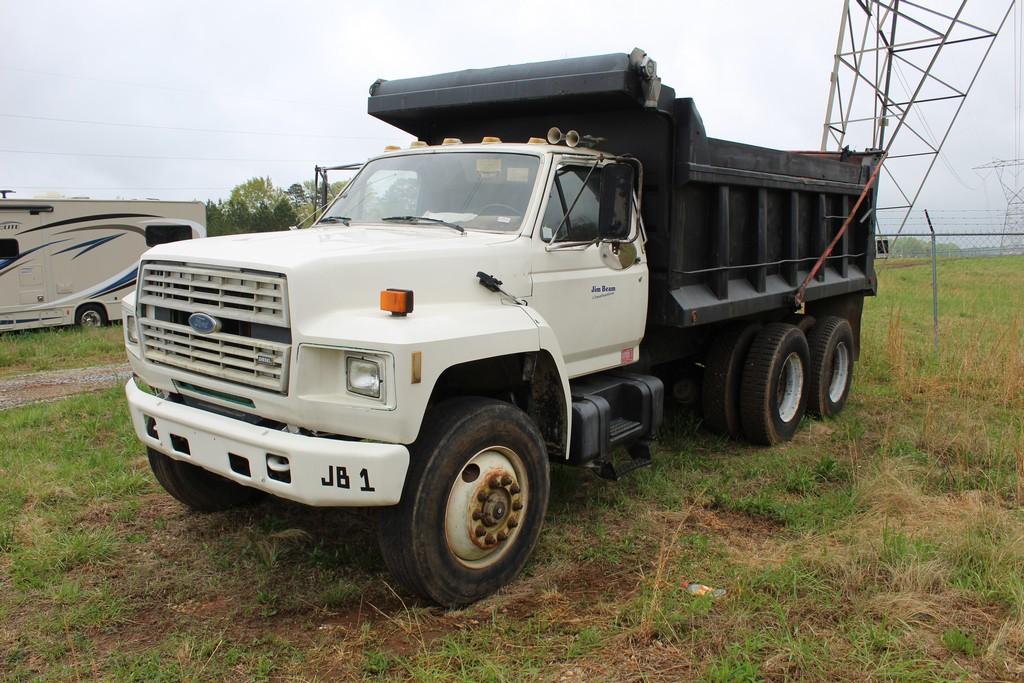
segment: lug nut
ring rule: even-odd
[[[513,484],[510,489],[511,494],[516,494],[520,493],[521,490],[518,484]]]
[[[518,526],[518,519],[515,517],[511,517],[508,521],[507,525],[510,529]]]
[[[504,475],[501,479],[501,485],[504,486],[508,486],[512,484],[513,483],[513,479],[509,476],[508,475]]]
[[[477,500],[481,502],[485,502],[487,499],[487,493],[483,491],[480,491],[477,495]]]
[[[472,519],[474,520],[478,520],[482,519],[483,515],[482,514],[479,510],[474,510],[472,514]]]
[[[492,535],[488,534],[485,539],[486,544],[488,545],[492,545],[496,543],[496,538]]]
[[[508,537],[508,536],[504,531],[500,531],[497,535],[497,539],[500,543],[501,542],[505,541]]]
[[[512,504],[512,509],[517,511],[522,509],[523,505],[521,501],[514,501]]]
[[[481,537],[485,536],[486,532],[486,531],[482,526],[478,526],[475,530],[475,534],[477,537]]]

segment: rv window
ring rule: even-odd
[[[19,246],[17,240],[13,239],[0,239],[0,259],[14,258],[19,255]]]
[[[146,242],[148,246],[151,246],[190,239],[192,236],[192,231],[190,227],[186,225],[151,225],[146,227]]]

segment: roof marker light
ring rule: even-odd
[[[500,143],[502,142],[499,137],[491,136],[484,136],[481,141],[482,144],[489,144]]]
[[[545,144],[548,142],[544,138],[534,137],[530,137],[527,142],[530,144]]]
[[[444,138],[441,144],[444,145],[449,145],[462,144],[462,140],[458,138]]]
[[[415,140],[409,144],[409,148],[418,148],[425,147],[429,146],[428,143],[422,140]]]
[[[401,149],[401,147],[397,145],[389,145],[385,146],[384,151],[387,152],[397,151]]]

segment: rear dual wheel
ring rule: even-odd
[[[738,439],[743,435],[740,413],[740,398],[745,360],[755,337],[761,328],[760,324],[750,323],[729,326],[716,336],[712,341],[704,363],[704,375],[702,385],[702,410],[704,425],[712,431]]]
[[[819,319],[808,335],[808,341],[810,352],[810,369],[808,385],[808,411],[823,418],[834,417],[843,409],[847,401],[852,383],[854,363],[854,340],[851,326],[847,320],[833,316]]]
[[[807,340],[798,327],[784,323],[773,323],[763,327],[754,339],[745,361],[740,396],[740,411],[743,433],[753,443],[771,445],[789,440],[793,437],[805,412],[807,401],[807,382],[810,354]]]

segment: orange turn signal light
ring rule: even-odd
[[[413,311],[414,301],[413,290],[389,289],[385,289],[380,292],[380,306],[381,310],[389,312],[394,316],[405,316]]]

